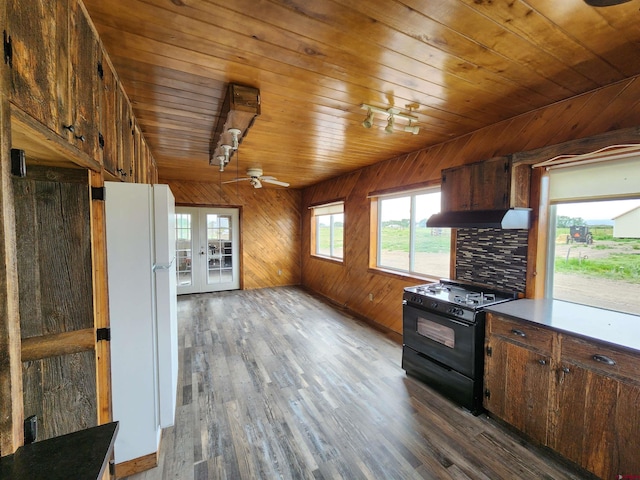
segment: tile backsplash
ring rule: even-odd
[[[500,289],[513,290],[524,293],[526,285],[528,230],[477,229],[466,228],[457,230],[456,249],[456,279],[485,284]]]

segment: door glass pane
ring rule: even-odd
[[[226,215],[207,214],[207,236],[208,248],[207,283],[225,283],[233,280],[232,261],[231,217]]]
[[[191,225],[192,219],[191,214],[179,213],[176,216],[176,266],[177,282],[178,286],[186,286],[192,284],[192,248]]]

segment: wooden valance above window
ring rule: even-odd
[[[563,154],[533,165],[532,168],[543,167],[547,169],[572,167],[584,164],[606,162],[608,161],[635,157],[640,158],[640,144],[625,144],[623,145],[614,145],[608,146],[590,153],[580,154]]]
[[[579,155],[564,155],[533,165],[534,168],[538,167],[545,168],[549,171],[550,184],[549,198],[552,203],[562,203],[578,201],[621,198],[640,198],[640,145],[615,145],[591,153]]]

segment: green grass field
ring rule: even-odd
[[[634,253],[619,253],[613,252],[605,258],[557,258],[555,262],[555,272],[596,276],[636,283],[640,283],[640,254]],[[416,252],[444,253],[448,251],[450,246],[450,231],[446,229],[441,231],[429,228],[420,228],[415,231]],[[394,228],[384,227],[382,233],[382,251],[393,252],[409,252],[409,228]],[[594,236],[594,245],[584,247],[600,250],[612,247],[597,243],[602,241],[612,242],[616,245],[625,245],[635,251],[640,251],[640,239],[614,239],[612,235],[612,227],[597,227],[590,230]],[[320,228],[320,251],[329,251],[329,228]],[[333,248],[341,250],[343,246],[343,227],[335,227],[336,240]],[[557,229],[558,236],[569,233],[569,229]],[[443,233],[439,235],[433,234],[439,232]]]
[[[555,272],[580,274],[625,281],[635,283],[640,283],[640,254],[634,252],[640,251],[640,239],[618,239],[613,237],[613,227],[608,226],[590,228],[594,243],[589,246],[579,243],[572,244],[585,249],[586,258],[555,258]],[[611,252],[604,258],[589,258],[589,249]],[[558,238],[569,233],[569,228],[557,228]],[[621,248],[625,248],[625,252],[615,251]]]
[[[426,251],[434,253],[443,253],[449,250],[451,238],[449,230],[440,230],[428,228],[420,228],[416,230],[415,240],[416,244],[415,251]],[[392,251],[409,252],[409,228],[393,228],[385,227],[382,232],[381,247],[383,251]],[[320,250],[329,250],[330,233],[329,227],[321,227],[319,233],[319,246]],[[337,238],[333,247],[342,249],[343,245],[343,227],[334,227],[334,234]],[[433,234],[441,231],[439,235]]]
[[[415,239],[415,251],[421,252],[440,253],[449,251],[451,239],[449,230],[442,230],[427,228],[420,228],[416,230]],[[392,251],[409,252],[409,229],[405,229],[383,228],[381,239],[381,249],[384,251]],[[433,235],[437,232],[442,232],[438,235]]]
[[[569,258],[568,261],[562,258],[556,258],[555,263],[555,271],[562,273],[574,273],[627,281],[634,283],[640,283],[640,255],[636,254],[616,254],[614,253],[606,258],[588,259]]]

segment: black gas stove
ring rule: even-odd
[[[475,321],[476,312],[481,308],[517,298],[517,294],[513,292],[506,292],[468,283],[443,279],[438,283],[434,283],[408,287],[404,289],[403,299],[406,303],[435,312],[453,316],[469,322]]]
[[[439,283],[421,285],[405,288],[403,296],[403,354],[402,365],[408,374],[419,378],[454,401],[476,414],[482,412],[482,380],[484,365],[483,345],[484,341],[485,307],[517,298],[517,293],[503,291],[463,282],[442,279]]]

